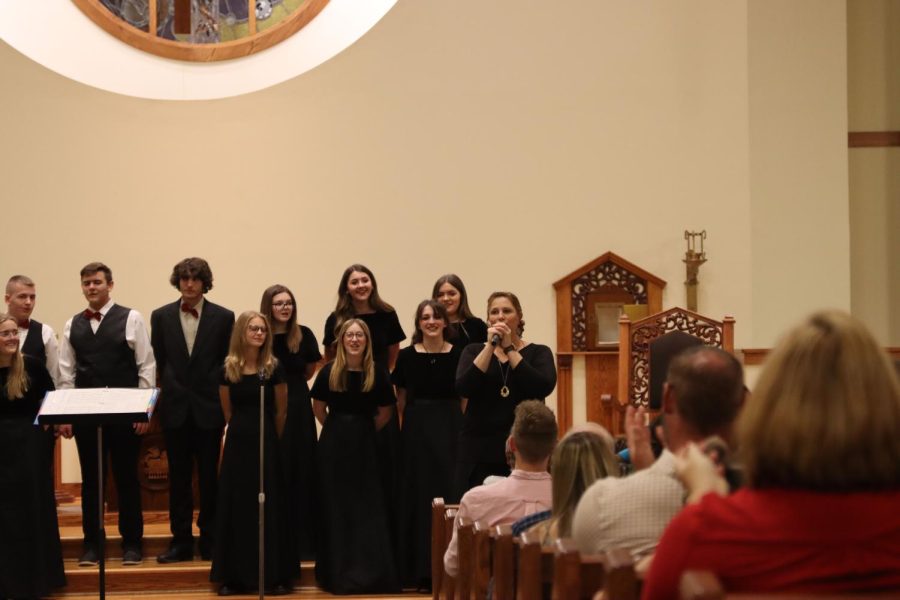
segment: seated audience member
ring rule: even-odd
[[[744,398],[742,366],[732,355],[720,349],[706,346],[694,346],[680,353],[670,364],[663,392],[664,429],[668,447],[653,465],[624,478],[606,478],[596,482],[585,492],[577,507],[573,521],[572,535],[581,551],[587,553],[599,553],[615,548],[628,548],[637,559],[653,551],[665,527],[684,505],[685,490],[675,476],[675,453],[690,442],[700,442],[714,434],[730,440],[730,430]]]
[[[510,446],[516,458],[516,467],[507,478],[494,484],[477,486],[464,494],[460,502],[457,519],[450,543],[444,557],[445,570],[453,577],[458,573],[458,530],[457,525],[460,518],[466,517],[474,521],[480,521],[489,526],[511,523],[526,515],[548,509],[551,505],[551,479],[546,467],[557,439],[557,427],[555,415],[539,400],[527,400],[517,406],[510,436]]]
[[[572,520],[578,501],[588,487],[596,481],[605,477],[619,475],[619,463],[614,451],[614,440],[605,428],[596,423],[588,422],[569,431],[556,446],[550,462],[550,470],[552,478],[552,509],[524,517],[513,524],[512,529],[515,536],[526,530],[539,534],[543,546],[550,544],[559,537],[570,537]]]
[[[861,323],[839,311],[825,311],[814,314],[790,332],[769,357],[737,426],[737,436],[746,476],[746,487],[727,497],[708,492],[674,518],[662,537],[644,587],[644,599],[676,598],[681,572],[690,569],[713,570],[730,592],[833,592],[900,589],[900,422],[900,385],[887,357]],[[693,448],[683,461],[684,478],[696,496],[706,488],[721,487],[709,461]]]

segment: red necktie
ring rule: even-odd
[[[94,319],[101,321],[103,315],[100,311],[95,312],[87,308],[82,315],[89,320]]]
[[[30,320],[26,319],[25,320],[19,321],[17,322],[19,328],[24,329],[29,329],[30,325]]]
[[[192,307],[186,303],[182,303],[181,308],[181,312],[187,313],[191,315],[195,318],[199,318],[199,315],[196,309]]]

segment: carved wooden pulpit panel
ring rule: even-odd
[[[718,347],[733,353],[733,337],[734,319],[727,315],[721,322],[679,307],[675,307],[633,322],[624,314],[620,319],[619,387],[617,399],[623,409],[629,405],[654,409],[658,407],[651,405],[651,346],[655,340],[659,340],[665,336],[680,333],[694,338],[705,345]],[[662,377],[655,377],[657,384],[661,385]]]
[[[588,419],[602,424],[614,434],[621,432],[621,418],[615,409],[613,399],[617,393],[619,360],[618,321],[622,313],[637,318],[661,311],[662,291],[666,282],[612,252],[606,253],[554,283],[557,305],[557,365],[558,369],[557,402],[557,413],[561,434],[572,426],[572,362],[574,356],[583,356],[585,361],[586,415]]]

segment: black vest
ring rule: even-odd
[[[95,334],[89,321],[81,312],[73,317],[69,335],[69,340],[75,352],[76,362],[75,388],[104,387],[138,387],[138,370],[133,351],[129,346],[125,338],[126,324],[131,309],[114,304],[102,319]]]
[[[22,354],[32,357],[40,361],[42,365],[46,364],[46,351],[42,336],[42,324],[31,319],[25,341],[21,349]]]

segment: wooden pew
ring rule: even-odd
[[[455,596],[456,582],[455,578],[450,576],[443,568],[443,552],[441,555],[441,576],[440,597],[446,600],[454,600]],[[443,518],[444,548],[449,546],[453,531],[455,520],[456,522],[458,508],[446,508]]]
[[[474,524],[468,517],[458,517],[456,531],[458,566],[458,570],[456,578],[456,600],[469,600],[473,590],[474,566],[474,541],[475,529]]]
[[[457,510],[459,505],[446,505],[443,498],[433,498],[431,512],[431,561],[432,595],[433,600],[439,600],[445,574],[443,564],[443,558],[447,548],[452,530],[453,521],[445,522],[445,514],[449,509]]]
[[[552,600],[573,600],[592,599],[601,588],[605,593],[606,600],[636,600],[639,596],[640,589],[634,568],[634,563],[629,551],[622,549],[614,549],[601,555],[581,555],[573,541],[569,539],[560,539],[555,541],[554,550],[555,554],[553,574]]]
[[[510,524],[494,526],[491,537],[492,551],[493,600],[515,600],[515,545]]]
[[[490,529],[483,521],[476,521],[474,525],[472,566],[473,572],[471,580],[471,587],[470,600],[480,600],[486,598],[492,574]]]
[[[637,576],[631,551],[619,548],[605,552],[606,566],[606,580],[604,587],[608,600],[635,600],[640,597],[642,579]]]
[[[527,531],[519,536],[516,546],[516,600],[542,600],[545,587],[550,587],[552,580],[554,553],[552,548],[542,548],[540,537]]]

